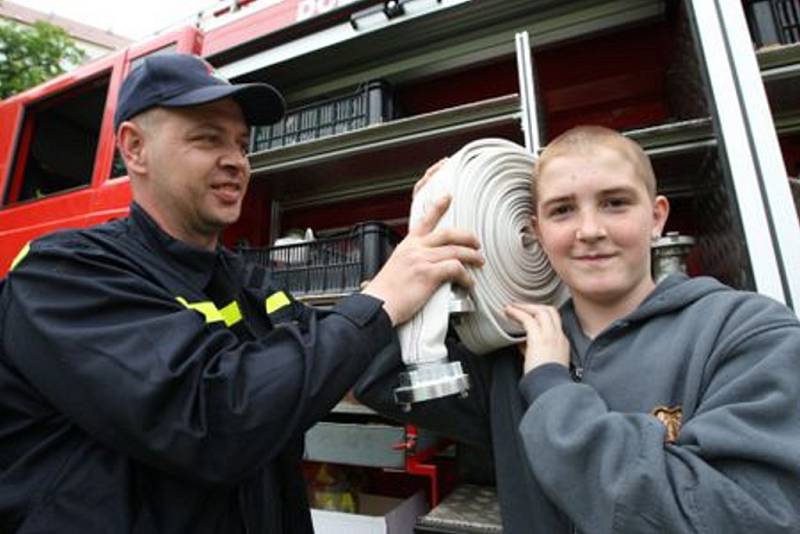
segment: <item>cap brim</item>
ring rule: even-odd
[[[285,115],[285,102],[280,93],[270,85],[263,83],[248,83],[231,85],[223,84],[204,87],[196,90],[187,92],[162,102],[158,105],[166,107],[184,107],[203,104],[230,97],[235,99],[242,109],[247,124],[251,126],[272,124],[278,121]]]

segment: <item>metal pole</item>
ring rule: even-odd
[[[744,233],[757,291],[789,305],[800,301],[800,285],[791,271],[800,268],[798,245],[800,236],[797,218],[793,212],[793,204],[773,122],[747,28],[741,3],[728,0],[686,0],[696,42],[706,70],[713,120],[718,139],[721,157],[725,159],[723,167],[731,179]]]
[[[541,147],[535,86],[535,80],[530,47],[529,35],[527,31],[515,34],[516,52],[520,93],[521,121],[524,134],[526,148],[533,154],[537,154]]]
[[[800,306],[800,225],[792,196],[779,142],[759,68],[749,36],[744,12],[741,4],[717,1],[717,8],[727,40],[734,69],[740,81],[739,88],[746,121],[754,150],[755,162],[758,167],[762,191],[766,201],[766,209],[772,225],[771,230],[788,304],[793,307]]]

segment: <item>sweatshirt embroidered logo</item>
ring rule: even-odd
[[[666,428],[665,443],[674,443],[677,439],[682,423],[682,408],[679,406],[672,407],[662,406],[657,406],[651,411],[651,415],[655,416]]]

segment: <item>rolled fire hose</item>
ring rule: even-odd
[[[399,377],[399,385],[394,392],[396,402],[408,411],[413,403],[456,394],[466,395],[470,383],[459,362],[448,362],[445,342],[450,314],[456,315],[454,327],[461,341],[471,352],[481,355],[525,340],[525,329],[505,315],[503,307],[512,302],[530,302],[560,305],[568,296],[567,289],[553,271],[533,232],[531,224],[532,207],[530,189],[535,158],[525,148],[504,139],[481,139],[469,143],[448,159],[442,167],[416,194],[411,206],[409,228],[416,226],[434,201],[446,194],[452,195],[451,205],[436,227],[471,230],[479,239],[486,264],[481,268],[466,267],[476,283],[469,292],[448,282],[442,285],[422,309],[399,329],[402,357],[407,369]]]

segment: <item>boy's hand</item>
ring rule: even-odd
[[[524,370],[526,374],[541,365],[548,363],[557,363],[569,367],[570,345],[562,330],[560,316],[557,309],[551,306],[544,305],[516,303],[507,306],[505,310],[507,315],[521,324],[526,330],[527,340],[524,351]]]

